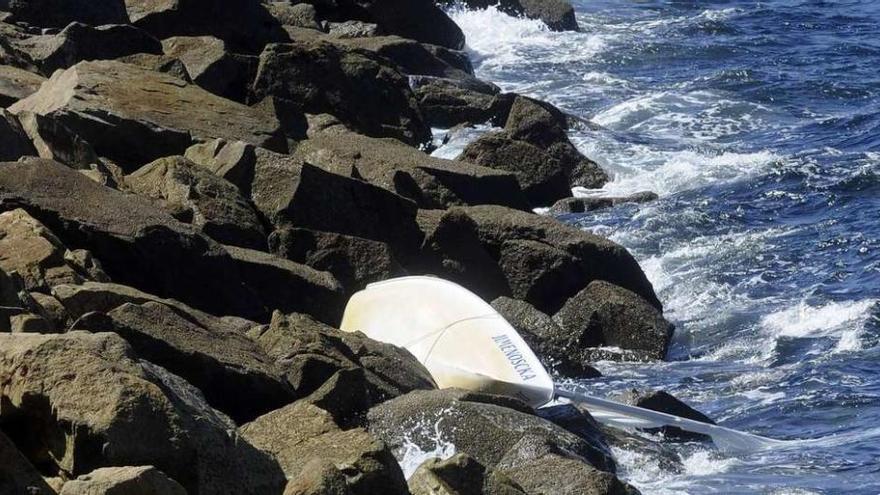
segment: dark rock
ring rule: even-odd
[[[91,143],[99,155],[108,157],[129,171],[157,158],[183,153],[193,141],[219,137],[249,142],[261,146],[285,152],[286,143],[276,119],[245,106],[219,97],[171,76],[115,61],[80,62],[65,71],[58,71],[34,94],[10,107],[12,112],[31,111],[57,120]]]
[[[330,272],[341,282],[347,294],[351,294],[370,283],[407,274],[398,262],[388,244],[359,237],[306,229],[285,227],[277,230],[270,235],[269,242],[270,250],[280,257],[304,264],[318,270]]]
[[[608,454],[575,435],[535,415],[526,405],[511,398],[481,394],[454,389],[430,391],[416,391],[378,405],[370,410],[367,418],[370,431],[385,441],[394,452],[400,454],[406,443],[410,441],[425,451],[432,451],[438,436],[454,445],[457,451],[467,454],[488,468],[498,468],[503,461],[506,469],[530,460],[526,451],[519,451],[524,439],[546,443],[553,452],[582,463],[588,463],[601,469],[614,470],[614,461]]]
[[[269,357],[249,337],[219,325],[208,327],[188,319],[173,308],[156,302],[147,302],[139,305],[127,303],[107,313],[89,313],[74,323],[73,329],[96,331],[112,331],[125,339],[139,357],[161,366],[183,378],[202,391],[211,406],[227,414],[239,424],[289,403],[294,399],[293,391]]]
[[[140,466],[138,467],[112,467],[100,468],[87,474],[82,475],[65,483],[59,495],[159,495],[187,495],[186,490],[178,483],[157,469],[151,466]]]
[[[502,131],[489,133],[467,145],[458,159],[463,161],[510,172],[515,174],[532,206],[541,206],[550,204],[571,194],[569,181],[564,169],[559,160],[552,156],[546,148],[542,148],[528,142],[512,139],[508,133]]]
[[[72,22],[80,22],[93,25],[116,24],[124,24],[130,22],[126,10],[126,1],[120,0],[0,0],[0,10],[10,11],[13,15],[12,21],[24,21],[35,26],[62,28]]]
[[[25,156],[36,156],[36,151],[28,138],[16,116],[11,114],[5,110],[0,109],[0,161],[13,161]]]
[[[21,313],[10,317],[10,333],[36,333],[40,334],[55,333],[55,328],[52,323],[40,315],[29,313]]]
[[[403,475],[394,458],[383,443],[361,428],[342,431],[333,421],[328,413],[312,405],[301,403],[295,403],[260,417],[240,428],[241,435],[255,446],[270,454],[279,464],[288,478],[298,478],[311,461],[325,460],[333,464],[344,474],[347,487],[353,495],[394,494],[404,495],[408,493]]]
[[[20,163],[0,163],[0,210],[23,209],[50,229],[69,249],[88,248],[101,263],[110,279],[162,296],[170,296],[199,308],[218,313],[260,318],[264,307],[243,284],[234,262],[220,245],[176,220],[144,199],[100,186],[77,172],[51,161],[35,159]],[[205,291],[204,280],[210,280],[215,290]]]
[[[32,142],[39,157],[60,162],[77,170],[91,170],[93,166],[100,170],[107,171],[91,145],[64,125],[58,121],[29,111],[20,111],[17,116],[24,132]]]
[[[369,51],[343,47],[338,44],[316,39],[292,44],[271,44],[263,51],[252,93],[252,102],[270,95],[293,101],[307,113],[330,113],[356,130],[375,137],[394,137],[413,145],[429,142],[431,134],[430,129],[424,122],[406,78],[386,59]]]
[[[110,60],[137,53],[162,54],[162,47],[159,41],[146,32],[133,26],[122,24],[93,27],[75,21],[56,34],[37,36],[19,44],[31,57],[44,75],[51,76],[56,70],[70,67],[81,61],[88,60]]]
[[[487,469],[467,454],[458,453],[447,459],[443,460],[436,458],[430,459],[421,464],[408,480],[409,489],[413,495],[526,495],[524,491],[514,482],[506,476],[494,470]]]
[[[464,48],[465,38],[459,27],[431,0],[368,0],[364,1],[348,0],[316,0],[311,2],[315,5],[321,18],[333,21],[359,20],[377,24],[384,33],[398,35],[402,37],[458,50]]]
[[[180,60],[194,83],[211,93],[243,103],[246,100],[250,84],[253,80],[258,62],[256,56],[239,54],[230,52],[223,41],[211,36],[202,36],[198,37],[172,37],[162,41],[162,50],[166,56]]]
[[[347,333],[322,324],[305,315],[297,314],[286,315],[276,312],[269,327],[260,330],[252,335],[268,354],[274,358],[300,396],[314,393],[341,371],[362,370],[362,376],[366,382],[365,386],[356,372],[338,376],[339,383],[313,397],[314,402],[331,394],[332,389],[349,386],[350,382],[366,392],[366,398],[341,404],[341,410],[330,406],[334,403],[329,400],[321,400],[320,406],[331,408],[334,416],[343,424],[357,422],[368,407],[413,390],[435,388],[434,382],[426,369],[406,350],[370,339],[359,333]],[[365,400],[364,409],[359,408],[361,400]]]
[[[500,296],[510,296],[516,291],[516,297],[525,300],[544,313],[553,314],[570,298],[594,280],[606,280],[630,289],[644,297],[656,307],[661,307],[652,287],[637,263],[624,248],[606,239],[560,223],[554,219],[498,206],[453,207],[431,222],[429,215],[420,215],[420,221],[428,233],[422,254],[444,262],[433,271],[463,285],[490,301]],[[497,279],[500,270],[504,281]]]
[[[480,240],[479,227],[463,210],[451,209],[447,211],[437,210],[420,210],[418,218],[419,223],[425,234],[420,257],[416,262],[412,271],[434,274],[460,284],[466,287],[488,301],[502,295],[509,295],[511,291],[505,276],[496,261]]]
[[[45,80],[45,78],[41,76],[19,68],[8,65],[0,65],[0,107],[7,107],[37,91]]]
[[[716,424],[713,420],[665,391],[641,391],[633,389],[615,397],[618,401],[639,407],[665,413],[708,424]],[[711,441],[710,437],[697,433],[689,432],[673,426],[667,426],[654,430],[648,430],[659,432],[667,439],[675,441]]]
[[[612,346],[627,350],[644,351],[651,359],[664,359],[674,329],[673,325],[663,318],[662,313],[642,297],[631,291],[607,282],[598,280],[592,282],[585,288],[566,302],[554,318],[567,335],[571,352],[587,347]]]
[[[566,345],[565,333],[556,323],[551,316],[541,312],[527,302],[507,297],[501,297],[492,301],[493,308],[512,325],[547,367],[566,377],[589,378],[601,376],[599,372],[588,363],[577,359],[579,355],[570,352]]]
[[[564,114],[551,105],[528,98],[516,96],[511,104],[503,131],[488,134],[468,145],[462,153],[460,159],[478,164],[515,172],[532,202],[536,206],[548,205],[563,197],[570,196],[570,188],[576,186],[592,188],[600,187],[609,179],[603,170],[577,150],[566,135],[567,122]],[[496,98],[492,113],[501,114],[499,98]]]
[[[9,494],[48,495],[54,495],[55,491],[46,483],[38,471],[18,450],[15,445],[4,433],[0,431],[0,470],[0,493]]]
[[[333,42],[343,46],[375,53],[393,62],[404,75],[424,75],[472,81],[474,85],[480,83],[473,76],[474,70],[468,58],[462,58],[457,55],[459,52],[438,46],[422,44],[413,40],[394,36],[363,37],[362,38],[340,39]]]
[[[278,119],[281,125],[282,131],[288,139],[288,149],[294,149],[296,142],[307,137],[308,122],[307,117],[301,110],[298,104],[290,100],[274,96],[267,96],[258,102],[250,106],[255,109],[273,116]]]
[[[340,283],[329,273],[315,270],[307,266],[287,260],[259,251],[231,246],[225,246],[239,272],[246,287],[265,305],[267,310],[293,311],[307,313],[324,322],[337,322],[341,317],[345,302]]]
[[[412,200],[421,208],[444,208],[454,205],[485,204],[498,204],[515,208],[525,209],[527,204],[515,177],[510,174],[470,164],[432,157],[418,150],[391,139],[375,139],[352,133],[331,135],[321,135],[299,143],[295,154],[306,162],[337,173],[362,179]]]
[[[522,16],[543,21],[553,31],[575,31],[579,29],[572,5],[566,0],[464,0],[462,3],[470,9],[485,9],[491,6],[496,6],[500,11],[513,16]],[[452,0],[443,0],[437,3],[452,4]]]
[[[550,213],[556,215],[576,213],[582,213],[611,207],[619,204],[632,203],[642,203],[656,200],[658,197],[654,192],[645,191],[622,197],[589,197],[567,198],[557,201],[550,209]]]
[[[254,179],[254,171],[257,159],[258,150],[255,146],[239,141],[230,142],[223,139],[217,139],[204,143],[196,144],[186,150],[185,157],[190,160],[206,168],[218,176],[237,186],[241,192],[247,196],[251,196],[251,185]],[[283,155],[261,150],[259,154],[262,160],[276,159],[281,160],[286,160]]]
[[[471,125],[484,123],[492,119],[494,108],[495,96],[489,88],[484,88],[458,80],[426,76],[414,78],[414,92],[426,120],[432,127],[450,128],[460,124]]]
[[[21,452],[46,475],[71,479],[108,465],[152,465],[164,472],[192,493],[207,494],[227,493],[230,486],[235,486],[240,493],[257,494],[281,491],[285,478],[275,462],[237,436],[232,422],[206,404],[198,391],[179,378],[152,364],[137,360],[124,340],[113,334],[70,333],[51,336],[26,334],[0,335],[0,374],[4,382],[0,426],[16,444]]]
[[[126,0],[126,5],[132,24],[144,29],[160,39],[165,39],[175,36],[196,36],[209,35],[226,41],[233,50],[248,53],[258,53],[267,43],[288,41],[288,37],[279,23],[270,13],[262,2],[246,0],[170,0],[159,2],[152,0]]]
[[[153,200],[179,220],[191,224],[218,242],[255,249],[266,249],[266,233],[254,208],[242,195],[236,186],[213,173],[209,170],[192,162],[181,156],[158,159],[126,177],[125,181],[132,192]]]

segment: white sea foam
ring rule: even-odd
[[[764,331],[775,337],[815,338],[820,337],[838,337],[838,342],[835,352],[854,351],[862,349],[860,337],[866,324],[872,316],[871,312],[878,301],[874,299],[857,301],[832,302],[819,306],[812,306],[803,300],[795,305],[767,315],[761,321],[761,326]]]
[[[428,432],[433,448],[423,449],[424,442],[415,442],[409,436],[405,437],[402,448],[395,451],[395,455],[398,462],[405,477],[409,479],[419,466],[426,461],[433,458],[446,459],[451,457],[456,454],[456,449],[455,445],[443,437],[439,429],[439,425],[442,420],[442,416],[431,425],[421,424],[413,428],[421,433]]]

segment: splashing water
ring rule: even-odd
[[[673,446],[685,469],[671,472],[652,453],[616,450],[622,476],[646,493],[771,493],[775,494],[880,493],[880,428],[880,234],[880,71],[880,4],[866,0],[830,3],[799,1],[762,2],[730,1],[690,2],[575,0],[581,33],[551,32],[537,21],[511,18],[494,10],[451,12],[465,32],[478,75],[504,88],[541,98],[601,126],[598,130],[572,130],[573,144],[607,170],[613,179],[600,190],[575,190],[576,195],[622,195],[649,189],[661,195],[658,201],[560,218],[623,244],[637,257],[677,328],[668,363],[597,363],[605,378],[584,383],[599,394],[632,387],[665,389],[731,427],[781,439],[806,439],[779,450],[735,458]],[[459,151],[475,134],[456,141]]]

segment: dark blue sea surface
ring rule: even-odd
[[[647,494],[758,493],[787,494],[880,494],[880,1],[638,1],[576,0],[575,5],[582,33],[552,33],[538,22],[507,17],[494,10],[452,13],[464,30],[479,76],[512,90],[546,99],[601,126],[602,130],[574,130],[571,137],[580,149],[607,169],[614,179],[601,191],[579,190],[576,194],[622,194],[652,189],[661,199],[644,205],[623,205],[603,212],[562,217],[565,222],[608,236],[632,251],[648,274],[677,329],[669,363],[644,364],[603,362],[599,366],[606,377],[587,386],[600,394],[631,387],[666,389],[728,426],[782,439],[802,440],[768,452],[730,456],[696,445],[677,447],[686,469],[682,473],[669,472],[647,452],[617,450],[623,476]]]

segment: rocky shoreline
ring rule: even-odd
[[[651,285],[632,255],[611,241],[531,212],[550,205],[553,214],[589,211],[627,201],[650,201],[651,194],[586,200],[571,198],[571,187],[600,187],[608,175],[568,140],[569,127],[590,125],[542,101],[506,92],[475,76],[461,31],[433,0],[351,0],[273,1],[19,0],[0,4],[0,224],[0,494],[449,494],[619,494],[639,492],[616,476],[615,445],[659,452],[673,470],[682,468],[674,454],[638,435],[601,428],[586,411],[567,404],[535,410],[513,399],[456,390],[437,390],[429,373],[405,350],[335,329],[348,298],[369,283],[406,274],[432,274],[460,283],[493,304],[558,375],[578,379],[600,376],[591,364],[601,359],[663,360],[674,332]],[[553,30],[577,30],[574,10],[563,0],[503,0],[500,6],[507,13],[541,19]],[[497,128],[469,144],[455,161],[431,156],[432,129],[487,123]],[[664,392],[635,392],[621,400],[711,422]],[[426,457],[405,476],[400,466],[414,449]],[[439,440],[454,446],[454,457],[430,459]],[[661,437],[671,441],[700,441],[669,429]],[[469,8],[484,8],[489,2],[470,0]]]

